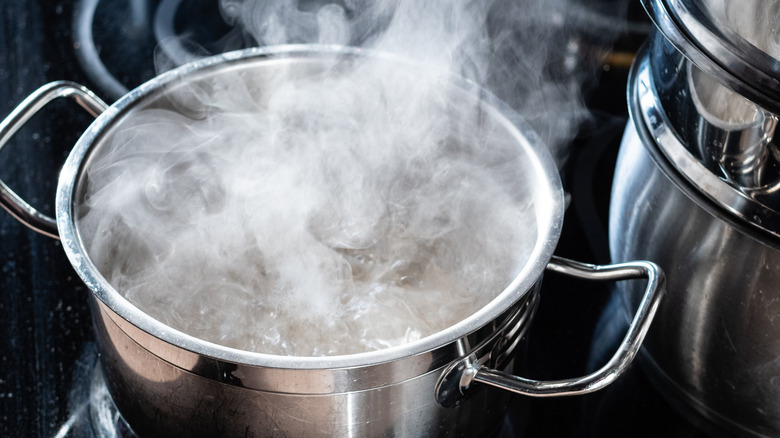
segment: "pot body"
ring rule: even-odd
[[[730,211],[718,205],[683,177],[658,147],[673,134],[655,95],[648,58],[644,57],[635,66],[629,92],[631,119],[624,136],[615,173],[610,211],[610,250],[614,261],[645,258],[658,263],[667,275],[667,297],[660,307],[658,321],[646,339],[643,362],[650,374],[675,401],[682,400],[684,409],[695,411],[716,424],[718,430],[745,436],[777,436],[780,432],[780,379],[780,338],[776,337],[780,316],[780,248],[773,236],[747,224]],[[631,283],[618,284],[628,312],[637,305]]]
[[[394,383],[393,378],[404,374],[397,363],[386,364],[372,371],[374,378],[393,382],[364,390],[310,392],[305,387],[313,381],[315,385],[349,379],[349,374],[358,375],[360,370],[325,369],[308,371],[271,369],[216,362],[196,356],[184,361],[187,366],[176,365],[154,354],[142,344],[145,337],[124,325],[114,312],[97,299],[91,298],[92,312],[101,353],[101,363],[112,398],[125,419],[139,436],[166,437],[173,436],[190,437],[213,436],[270,437],[394,436],[417,437],[458,436],[486,436],[500,428],[512,393],[485,385],[470,389],[468,399],[455,408],[444,408],[434,397],[437,383],[448,363],[437,364],[437,355],[433,352],[415,359],[431,370]],[[516,361],[508,358],[501,361],[501,369],[512,370]],[[161,346],[166,350],[181,353],[177,346]],[[301,390],[295,390],[297,382]]]

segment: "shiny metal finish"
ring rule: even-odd
[[[692,129],[699,131],[695,139],[691,139],[688,147],[707,168],[719,175],[735,187],[744,191],[774,189],[779,183],[776,158],[770,151],[777,147],[774,142],[778,124],[778,117],[732,91],[702,72],[694,64],[688,64],[686,73],[691,102],[696,109],[700,119]]]
[[[97,118],[74,147],[60,174],[56,202],[57,226],[62,244],[76,272],[93,293],[91,300],[107,383],[118,407],[134,429],[145,436],[482,436],[496,425],[506,407],[509,393],[483,384],[460,388],[452,404],[442,388],[442,376],[474,356],[487,368],[511,372],[514,362],[523,360],[517,347],[532,320],[543,271],[547,268],[561,231],[563,212],[563,193],[555,166],[544,146],[512,110],[473,84],[453,77],[445,86],[453,108],[463,104],[478,108],[479,129],[488,129],[493,146],[511,153],[509,162],[522,166],[521,181],[511,180],[508,188],[532,192],[529,208],[535,215],[537,238],[529,259],[509,286],[487,305],[446,330],[405,345],[367,353],[325,357],[287,357],[241,351],[206,342],[163,325],[131,304],[103,278],[83,246],[79,228],[79,205],[92,157],[109,149],[109,138],[133,119],[128,116],[145,107],[169,107],[193,87],[208,91],[211,78],[243,81],[256,93],[273,86],[276,75],[293,72],[304,77],[367,57],[385,63],[388,72],[414,68],[414,64],[394,56],[332,46],[285,46],[228,53],[194,62],[152,80],[126,95]],[[640,311],[640,321],[618,363],[603,372],[616,375],[631,357],[650,322],[662,282],[656,277],[649,277],[651,306]],[[645,262],[622,268],[601,267],[596,274],[583,275],[581,265],[557,259],[549,268],[583,277],[623,278],[612,271],[628,269],[628,277],[643,275],[653,266]]]
[[[474,354],[460,363],[466,364],[460,380],[461,391],[465,392],[474,383],[483,383],[527,396],[540,397],[581,395],[597,391],[607,386],[620,376],[628,367],[637,353],[647,332],[663,296],[664,288],[664,275],[655,263],[640,261],[604,266],[588,265],[554,256],[548,265],[548,270],[587,280],[600,280],[615,281],[640,278],[646,278],[647,282],[635,315],[623,340],[614,354],[607,363],[598,370],[586,376],[553,381],[540,381],[523,378],[492,369],[485,365],[479,354]]]
[[[91,114],[96,117],[108,108],[106,104],[86,88],[75,83],[64,81],[58,81],[46,85],[38,89],[15,108],[0,124],[0,151],[20,127],[52,100],[63,97],[67,97],[72,99]],[[22,199],[2,181],[0,181],[0,206],[21,222],[30,228],[49,237],[58,238],[56,220],[41,213]]]
[[[759,0],[748,2],[737,0],[707,1],[685,0],[642,0],[643,5],[661,33],[683,54],[707,74],[754,102],[776,113],[780,113],[780,64],[777,53],[768,53],[748,36],[740,33],[746,30],[769,36],[776,35],[777,9],[767,1]],[[740,15],[745,16],[748,29],[739,30],[728,25],[731,19]]]
[[[688,180],[724,208],[735,212],[744,220],[761,229],[780,236],[777,218],[780,214],[780,156],[777,145],[777,133],[780,116],[780,48],[777,25],[779,12],[775,0],[759,0],[747,3],[731,0],[643,0],[643,5],[657,26],[650,48],[650,73],[654,82],[653,94],[664,118],[648,124],[665,126],[677,137],[678,142],[660,141],[660,147],[670,161]],[[705,173],[712,174],[740,193],[729,193],[729,189]],[[677,143],[688,151],[677,150]]]
[[[778,127],[778,116],[735,94],[705,74],[678,51],[661,34],[656,32],[644,58],[636,64],[632,98],[642,102],[634,115],[642,118],[668,161],[688,182],[721,207],[757,229],[780,237],[780,157],[777,153],[776,134]],[[721,98],[727,97],[732,115],[739,114],[743,120],[725,120],[718,117],[718,109],[706,99],[714,94]],[[741,105],[740,110],[734,109],[733,105]]]
[[[614,261],[644,258],[655,261],[666,273],[668,294],[660,307],[656,324],[646,339],[643,364],[665,392],[713,422],[726,433],[744,436],[777,436],[780,432],[780,387],[775,381],[780,372],[780,338],[776,335],[780,319],[780,238],[741,217],[752,205],[750,198],[731,189],[734,204],[729,208],[715,194],[730,187],[695,160],[680,160],[668,151],[682,155],[686,150],[679,142],[654,94],[657,84],[649,71],[648,58],[644,56],[635,67],[629,90],[631,119],[622,144],[615,175],[610,212],[610,249]],[[636,307],[640,291],[629,282],[621,286],[627,314]],[[695,184],[689,179],[694,170],[700,178]],[[680,169],[681,161],[689,167]]]
[[[211,361],[205,356],[193,356],[186,369],[162,360],[137,343],[135,338],[116,323],[117,315],[97,299],[93,299],[93,316],[100,342],[106,381],[118,407],[127,421],[140,436],[272,436],[330,437],[335,436],[402,436],[415,437],[438,436],[486,436],[499,425],[509,400],[509,393],[487,387],[473,388],[466,402],[457,408],[442,407],[433,396],[443,365],[437,365],[442,353],[436,351],[410,358],[429,371],[402,378],[410,361],[389,363],[372,369],[281,369]],[[364,377],[387,382],[366,390],[344,390],[352,381]],[[523,360],[515,353],[493,364],[511,371],[514,359]],[[525,321],[524,332],[531,317],[524,312],[515,312],[516,316]],[[460,343],[465,346],[478,341],[476,336],[462,339]],[[175,346],[169,346],[170,354],[182,352]],[[527,297],[535,300],[538,290],[534,289]],[[201,369],[207,369],[212,376],[204,377]],[[510,344],[517,344],[518,339],[509,339]]]

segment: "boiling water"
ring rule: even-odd
[[[453,91],[443,91],[443,77],[400,81],[384,67],[329,76],[258,84],[259,79],[228,75],[178,90],[162,103],[132,112],[89,162],[87,186],[77,221],[91,257],[107,280],[136,307],[167,325],[204,340],[239,349],[281,355],[312,356],[347,354],[375,350],[411,342],[445,329],[471,315],[502,292],[524,264],[537,236],[533,205],[523,187],[522,154],[503,129],[493,125],[475,102],[455,101]],[[350,75],[361,76],[360,86]]]

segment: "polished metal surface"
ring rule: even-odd
[[[279,72],[315,74],[335,65],[371,56],[387,64],[387,69],[411,69],[415,66],[400,58],[351,49],[323,46],[296,46],[244,50],[201,60],[158,77],[124,96],[93,123],[74,148],[62,170],[57,193],[57,219],[63,246],[77,273],[95,294],[95,312],[107,378],[119,407],[133,427],[144,429],[145,434],[207,435],[250,432],[259,435],[383,435],[420,436],[455,435],[472,436],[494,426],[506,406],[506,395],[496,395],[488,387],[476,388],[457,409],[445,408],[436,401],[434,389],[442,369],[480,345],[491,351],[490,366],[503,370],[512,363],[514,350],[535,307],[523,304],[535,294],[543,271],[559,238],[563,209],[563,196],[555,165],[538,139],[511,110],[471,83],[452,78],[452,98],[479,104],[481,120],[490,126],[492,138],[509,147],[527,182],[518,186],[533,192],[531,209],[536,214],[537,239],[529,261],[504,292],[486,306],[450,328],[416,342],[379,351],[343,356],[321,357],[283,357],[237,350],[212,344],[169,328],[134,307],[105,281],[84,249],[79,232],[77,206],[92,155],[100,153],[107,140],[132,113],[146,106],[168,105],[191,86],[207,86],[214,76],[248,82],[249,88],[261,92]]]
[[[732,91],[702,72],[694,64],[689,64],[687,71],[688,86],[692,103],[700,116],[697,124],[690,129],[698,131],[698,135],[690,141],[689,147],[707,168],[719,175],[736,188],[743,190],[747,193],[774,192],[779,184],[777,158],[774,152],[777,148],[775,140],[778,123],[778,117]],[[774,199],[770,197],[763,197],[767,202],[772,203]]]
[[[641,107],[635,111],[634,116],[644,121],[665,157],[686,180],[711,200],[752,227],[780,237],[780,178],[776,138],[778,116],[745,99],[740,98],[718,83],[701,71],[678,51],[661,34],[655,33],[645,54],[636,64],[631,86],[633,90],[630,98],[641,102]],[[703,95],[727,97],[732,110],[743,116],[741,120],[725,120],[718,117],[718,108]],[[733,105],[742,105],[738,111]]]
[[[97,299],[92,299],[94,317],[108,386],[122,415],[140,436],[168,437],[173,436],[303,436],[310,437],[355,436],[456,436],[467,437],[488,435],[499,426],[509,399],[509,393],[488,387],[474,388],[465,402],[457,408],[443,407],[432,397],[443,365],[433,365],[437,351],[414,358],[432,369],[404,380],[396,380],[392,373],[403,372],[404,364],[390,363],[374,370],[375,378],[391,382],[368,390],[335,390],[326,394],[308,393],[308,387],[320,387],[340,381],[348,387],[350,378],[365,371],[359,369],[285,370],[220,362],[213,377],[203,377],[199,367],[209,368],[215,365],[206,357],[193,358],[188,370],[161,359],[139,344],[115,323],[116,315]],[[503,369],[512,369],[512,359],[522,360],[522,355],[513,354],[494,364]],[[522,311],[514,314],[528,322],[531,316]],[[477,341],[469,337],[459,341],[465,345]],[[287,386],[288,392],[275,391],[279,385]],[[527,298],[536,297],[536,288]],[[169,346],[172,354],[179,347]]]
[[[675,142],[663,141],[659,143],[661,149],[685,177],[723,207],[734,211],[746,221],[778,235],[777,217],[780,211],[780,155],[777,145],[777,134],[780,111],[780,46],[777,42],[778,30],[776,26],[778,10],[775,0],[760,0],[746,3],[729,0],[712,0],[696,2],[691,0],[643,0],[643,4],[657,27],[650,46],[649,66],[653,84],[653,95],[660,101],[651,105],[659,107],[664,120],[648,123],[652,125],[663,125],[676,136],[688,153],[679,151]],[[723,180],[740,194],[727,193],[730,189],[718,183],[710,183],[707,171]]]
[[[587,280],[616,281],[643,278],[647,280],[644,292],[624,338],[609,361],[596,371],[586,376],[552,381],[541,381],[524,378],[489,368],[476,354],[462,362],[468,364],[460,379],[461,391],[466,391],[474,383],[483,383],[527,396],[541,397],[581,395],[598,391],[616,380],[630,365],[640,348],[664,294],[664,274],[653,262],[639,261],[603,266],[590,265],[554,256],[548,265],[548,270]]]
[[[473,378],[471,372],[477,367],[490,362],[503,363],[516,351],[517,344],[523,340],[538,306],[539,300],[536,294],[523,301],[517,312],[517,317],[509,319],[499,327],[495,328],[496,340],[488,339],[475,345],[470,343],[468,339],[461,340],[457,345],[461,358],[450,364],[440,372],[440,376],[435,387],[435,397],[439,405],[448,408],[456,408],[468,400],[481,390],[469,391]]]
[[[65,81],[57,81],[43,86],[34,92],[15,108],[0,124],[0,152],[8,141],[26,122],[51,101],[63,97],[67,97],[72,99],[88,112],[96,117],[104,111],[109,106],[84,87],[74,83]],[[0,183],[0,206],[21,222],[30,228],[49,237],[58,238],[57,226],[55,220],[37,210],[21,198],[1,180]]]
[[[101,299],[121,317],[155,338],[181,346],[190,351],[218,359],[251,364],[314,369],[377,364],[427,351],[473,332],[503,314],[507,308],[526,294],[540,277],[557,243],[563,216],[563,194],[556,168],[545,148],[514,112],[482,90],[472,84],[452,78],[453,97],[480,101],[481,117],[493,124],[495,139],[513,147],[516,162],[524,168],[523,176],[535,183],[520,187],[524,190],[531,190],[532,210],[535,214],[537,237],[530,259],[507,288],[496,299],[467,319],[447,330],[400,348],[393,348],[370,353],[322,358],[290,358],[257,354],[217,346],[183,334],[163,325],[141,312],[129,303],[102,278],[84,250],[78,230],[76,207],[80,184],[84,183],[83,168],[89,166],[89,155],[98,152],[106,137],[131,113],[144,105],[169,105],[168,100],[177,91],[186,93],[186,86],[200,83],[207,84],[210,75],[235,75],[236,80],[249,81],[251,89],[262,89],[274,72],[298,72],[315,71],[335,62],[345,62],[363,56],[380,56],[367,51],[326,46],[280,46],[275,48],[250,49],[220,55],[198,61],[162,75],[136,89],[114,104],[90,126],[71,153],[61,172],[57,196],[57,216],[64,247],[81,277]],[[402,59],[392,56],[383,56],[389,68],[414,68]]]
[[[667,296],[661,305],[653,329],[646,338],[643,364],[666,394],[677,400],[683,400],[689,411],[711,420],[727,436],[777,436],[780,432],[780,413],[776,408],[780,402],[780,339],[776,335],[780,322],[780,241],[777,236],[744,220],[742,216],[747,211],[739,206],[751,206],[750,200],[733,191],[735,203],[730,207],[711,195],[726,185],[694,160],[685,161],[689,167],[699,166],[702,178],[694,183],[689,178],[693,169],[679,169],[680,161],[668,156],[670,149],[682,154],[686,149],[670,144],[680,141],[666,123],[663,111],[657,104],[646,57],[636,65],[629,91],[631,122],[626,130],[615,173],[610,211],[610,250],[614,261],[644,258],[654,261],[664,270],[667,280]],[[620,292],[625,299],[625,313],[630,314],[637,304],[640,291],[632,283],[622,283]]]
[[[768,35],[777,34],[776,23],[777,6],[765,0],[744,2],[738,0],[706,1],[682,0],[642,0],[643,5],[661,33],[683,54],[707,74],[754,102],[776,113],[780,113],[780,65],[777,54],[769,54],[749,41],[745,31]],[[745,29],[736,29],[728,25],[731,19],[740,15],[747,15]],[[717,8],[716,5],[729,5],[728,16],[725,8]]]

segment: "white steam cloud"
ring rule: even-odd
[[[485,305],[506,287],[526,261],[537,237],[534,206],[517,141],[477,101],[451,86],[450,71],[515,97],[509,102],[527,114],[552,144],[571,134],[584,113],[572,83],[544,82],[546,60],[523,58],[522,49],[544,57],[561,49],[544,47],[548,32],[515,48],[517,36],[508,15],[519,14],[521,23],[541,11],[540,4],[524,8],[496,2],[409,1],[375,2],[347,0],[332,3],[223,0],[221,13],[259,44],[308,43],[354,45],[400,54],[411,62],[369,54],[335,62],[326,60],[230,70],[167,90],[169,95],[133,112],[115,128],[85,169],[88,181],[79,213],[79,226],[91,257],[112,285],[138,307],[164,323],[203,339],[250,351],[303,356],[346,354],[385,348],[416,340],[451,326]],[[566,17],[553,15],[544,22],[524,23],[538,30]],[[562,108],[551,123],[544,119]]]

